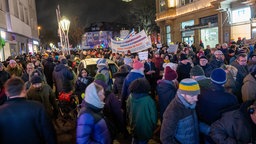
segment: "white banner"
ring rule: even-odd
[[[168,53],[176,53],[178,48],[178,45],[171,44],[167,50]]]
[[[116,41],[112,39],[111,40],[111,44],[112,52],[115,53],[119,52],[124,52],[126,53],[129,49],[131,52],[132,53],[139,52],[147,49],[151,47],[152,47],[151,41],[150,38],[148,38],[144,30],[142,30],[142,31],[132,37],[129,38],[122,41]]]

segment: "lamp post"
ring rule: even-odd
[[[63,30],[64,38],[64,48],[67,48],[68,50],[68,54],[70,54],[69,45],[69,41],[68,34],[69,30],[70,22],[67,18],[63,17],[60,21],[60,25],[62,32]]]

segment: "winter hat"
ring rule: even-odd
[[[16,61],[15,60],[11,60],[10,59],[9,64],[16,63]]]
[[[97,65],[106,65],[106,61],[107,62],[105,58],[100,58],[102,59],[97,60],[96,64],[97,62]]]
[[[204,59],[208,60],[206,56],[200,56],[199,61],[200,59]]]
[[[171,81],[177,78],[178,77],[177,73],[168,66],[167,66],[164,71],[164,79],[167,80]]]
[[[95,83],[90,83],[92,84],[88,85],[85,91],[85,99],[84,97],[85,102],[86,102],[98,108],[103,108],[105,103],[101,101],[98,95],[96,88]]]
[[[131,62],[132,64],[132,59],[128,57],[125,57],[124,60],[124,64],[129,65]]]
[[[214,53],[214,55],[218,54],[222,54],[224,53],[220,50],[216,50]]]
[[[190,71],[190,76],[204,76],[205,75],[204,71],[201,66],[197,65],[193,67],[192,67]]]
[[[32,76],[31,81],[32,84],[42,83],[42,80],[40,76]]]
[[[103,73],[99,73],[97,74],[96,74],[94,79],[96,80],[100,80],[104,82],[106,82],[106,78],[105,75],[101,74]]]
[[[108,87],[108,85],[106,83],[106,79],[105,75],[104,75],[100,73],[96,74],[94,78],[94,82],[103,87],[105,91]]]
[[[180,57],[180,61],[188,59],[187,55],[185,54],[181,54]]]
[[[144,67],[144,64],[137,60],[136,59],[133,63],[133,69],[139,70],[140,68]]]
[[[192,96],[194,96],[200,94],[200,88],[198,82],[195,80],[194,79],[186,78],[187,79],[183,79],[179,84],[179,88],[177,92],[181,94],[186,94]]]
[[[217,68],[213,70],[211,74],[211,81],[216,84],[222,85],[226,83],[227,79],[226,77],[226,73],[223,69],[219,68]]]

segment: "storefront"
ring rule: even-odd
[[[213,16],[209,16],[202,18],[200,18],[200,25],[203,26],[207,26],[208,24],[208,28],[204,28],[200,29],[200,35],[201,39],[204,44],[205,48],[206,48],[207,45],[210,45],[211,48],[215,47],[215,45],[219,43],[219,39],[218,26],[217,28],[218,22],[218,16],[216,15],[211,15]]]
[[[186,29],[186,27],[191,26],[195,25],[194,24],[194,20],[191,20],[183,22],[181,24],[181,29],[182,33],[181,34],[182,38],[182,42],[186,42],[187,44],[191,46],[194,42],[194,37],[195,33],[194,30],[190,30]]]
[[[251,16],[251,8],[249,7],[243,7],[245,8],[241,8],[232,10],[231,18],[232,22],[231,33],[231,39],[237,40],[238,38],[239,37],[249,39],[251,39],[251,26],[250,22]]]

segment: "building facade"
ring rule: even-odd
[[[20,54],[32,52],[32,53],[38,50],[39,45],[39,41],[37,27],[38,29],[36,10],[35,0],[0,0],[0,25],[1,39],[5,41],[5,45],[2,47],[0,47],[0,61],[2,61],[6,59],[10,56],[16,56]]]
[[[228,43],[232,40],[237,41],[238,37],[249,39],[256,38],[256,0],[156,0],[156,20],[157,24],[160,28],[161,37],[162,43],[166,43],[168,45],[172,42],[185,42],[189,44],[194,44],[198,46],[201,40],[205,45],[210,45],[211,47],[215,47],[215,44],[227,42]]]

